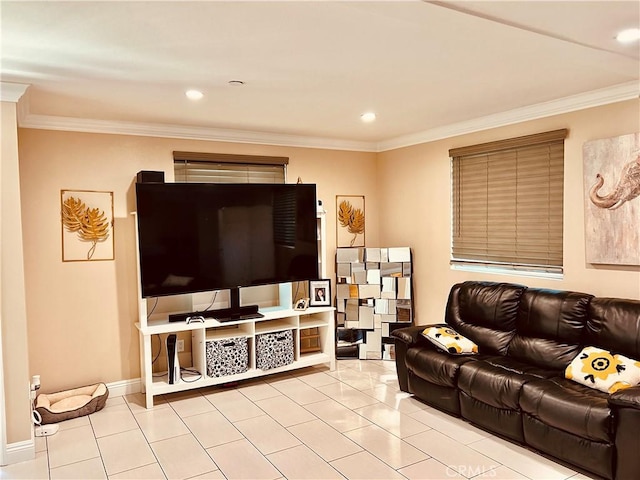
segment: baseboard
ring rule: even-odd
[[[8,465],[35,459],[35,442],[34,438],[32,438],[29,440],[7,444],[6,451],[5,464]]]
[[[135,379],[131,379],[108,383],[106,384],[109,391],[109,396],[122,396],[141,392],[141,382],[139,378]]]

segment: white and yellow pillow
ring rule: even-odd
[[[477,345],[472,341],[461,335],[451,328],[447,326],[432,326],[424,329],[422,335],[439,348],[451,354],[475,354],[479,351]]]
[[[608,393],[613,393],[619,390],[640,384],[640,362],[593,346],[588,346],[583,349],[574,359],[565,370],[565,377],[584,385]]]

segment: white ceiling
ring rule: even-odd
[[[640,43],[623,46],[613,39],[620,29],[640,26],[640,1],[515,1],[511,2],[333,1],[56,2],[14,2],[1,0],[1,81],[29,84],[21,120],[24,126],[46,127],[91,125],[126,132],[175,132],[176,136],[236,138],[276,143],[343,145],[365,150],[410,143],[433,132],[457,131],[454,126],[489,118],[517,118],[558,108],[638,96],[640,69]],[[199,88],[206,96],[199,102],[188,101],[183,94],[187,88]],[[375,111],[379,117],[372,125],[360,122],[361,112]],[[242,88],[229,85],[230,79],[247,82]]]

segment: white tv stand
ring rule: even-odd
[[[146,321],[146,311],[144,321],[136,323],[139,332],[141,359],[141,380],[147,408],[153,408],[153,397],[157,395],[228,383],[311,366],[328,363],[331,369],[335,370],[334,307],[312,307],[303,311],[299,311],[288,309],[263,312],[264,318],[247,320],[220,322],[212,318],[207,318],[204,323],[168,322],[167,319]],[[151,343],[152,335],[173,333],[191,330],[193,369],[199,371],[202,377],[192,377],[175,384],[169,384],[167,375],[155,376],[152,370],[153,353]],[[207,377],[206,372],[206,341],[235,337],[247,337],[249,348],[249,370],[243,373],[221,377]],[[255,347],[255,335],[279,331],[292,329],[294,337],[294,363],[265,371],[256,368]],[[300,353],[300,330],[317,326],[320,336],[320,352],[308,353]]]
[[[335,341],[334,307],[312,307],[302,311],[291,310],[291,290],[287,290],[286,286],[291,284],[282,284],[280,296],[285,305],[275,309],[271,308],[259,310],[265,317],[255,319],[220,322],[212,318],[205,318],[204,323],[168,322],[168,314],[181,312],[169,312],[148,314],[147,299],[143,298],[139,291],[138,304],[138,317],[139,321],[135,324],[139,332],[141,375],[141,386],[144,394],[147,408],[153,408],[153,396],[228,383],[328,363],[332,371],[336,368]],[[191,331],[191,351],[192,369],[198,371],[201,376],[184,376],[188,381],[181,381],[175,384],[168,384],[168,375],[153,371],[154,352],[152,348],[152,336],[157,335],[166,337],[167,334]],[[247,337],[249,354],[248,369],[245,373],[220,377],[207,377],[206,359],[206,341],[224,339],[234,337]],[[293,330],[294,346],[294,362],[288,365],[268,370],[261,370],[256,367],[255,335],[285,330]],[[323,210],[317,214],[317,225],[319,260],[319,272],[322,278],[326,278],[326,259],[325,214]],[[300,330],[318,327],[320,351],[308,353],[301,352]],[[182,311],[196,311],[190,300]],[[166,357],[166,351],[162,340],[160,355]],[[140,284],[140,275],[138,267],[138,287]],[[192,297],[186,294],[178,297]]]

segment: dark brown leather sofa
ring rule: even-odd
[[[630,480],[640,478],[640,385],[608,394],[564,378],[564,370],[584,346],[593,345],[640,361],[640,301],[597,297],[579,292],[536,289],[514,284],[483,282],[464,282],[453,286],[450,292],[444,322],[479,346],[478,355],[452,355],[438,350],[420,335],[425,325],[394,330],[399,387],[432,406],[462,418],[486,430],[549,455],[577,468],[608,479]]]

